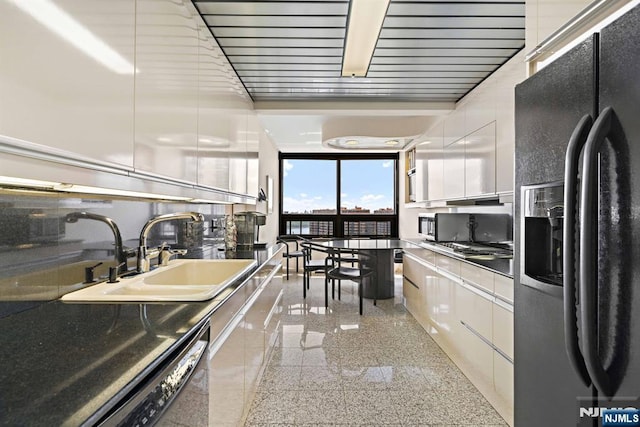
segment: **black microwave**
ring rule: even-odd
[[[418,218],[418,233],[427,240],[432,241],[469,241],[469,214],[457,213],[421,213]]]

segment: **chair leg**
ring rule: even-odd
[[[363,290],[363,286],[362,281],[361,279],[358,283],[359,304],[359,314],[362,315],[363,313],[363,295],[362,297]]]
[[[338,300],[341,300],[341,280],[339,280],[338,283]]]
[[[296,257],[296,274],[299,270],[299,259],[300,258]]]
[[[335,297],[335,280],[332,279],[332,298],[334,301]]]
[[[325,277],[325,285],[324,289],[325,297],[325,308],[328,308],[328,279],[329,278]]]
[[[307,289],[306,281],[307,281],[306,273],[304,274],[303,275],[303,299],[306,299]]]
[[[289,280],[289,263],[290,259],[288,257],[287,260],[287,265],[286,280]]]

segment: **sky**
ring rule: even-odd
[[[289,212],[309,212],[315,209],[330,209],[336,207],[336,161],[318,160],[285,159],[283,165],[284,181],[283,188],[284,192],[283,209]],[[373,211],[380,208],[394,208],[394,160],[342,160],[342,167],[341,206],[351,208],[358,206],[369,209]]]

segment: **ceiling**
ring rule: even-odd
[[[403,138],[409,142],[414,131],[398,132],[402,125],[390,126],[391,132],[366,135],[367,123],[376,124],[378,118],[393,116],[401,119],[424,118],[425,131],[436,116],[448,113],[461,98],[525,46],[525,1],[473,1],[391,0],[366,77],[341,77],[342,56],[349,8],[349,0],[260,0],[250,1],[228,0],[192,0],[194,4],[250,95],[263,125],[280,151],[330,151],[325,134],[336,119],[368,116],[370,121],[360,118],[358,126],[350,132],[342,126],[344,138],[369,136],[369,148],[378,145],[383,149],[400,149],[383,145],[390,138]]]

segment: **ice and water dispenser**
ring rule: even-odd
[[[564,187],[562,182],[522,187],[521,258],[521,283],[537,288],[547,289],[551,286],[562,287],[563,273],[563,234],[564,212]]]

